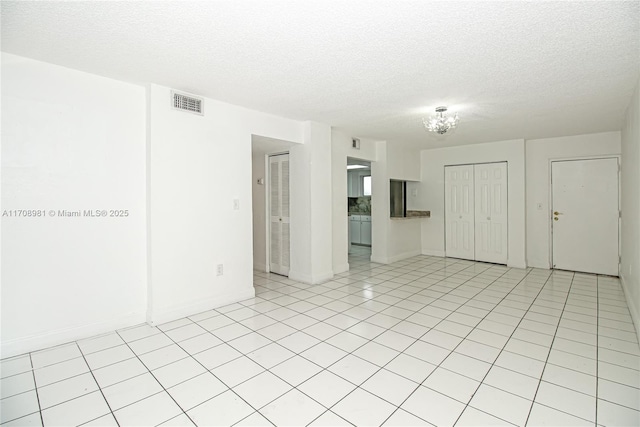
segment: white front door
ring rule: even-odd
[[[474,182],[473,165],[464,165],[460,166],[445,166],[445,256],[473,260],[475,256],[474,251]]]
[[[499,163],[477,164],[474,167],[475,203],[475,260],[503,264],[507,264],[507,232],[508,228],[507,219],[507,162]]]
[[[568,270],[617,276],[619,272],[618,225],[619,217],[618,158],[597,159],[552,162],[552,255],[554,268]]]
[[[270,249],[269,253],[270,261],[270,271],[279,274],[288,275],[290,264],[290,202],[289,197],[290,193],[289,188],[289,154],[269,156],[269,188],[270,224]]]

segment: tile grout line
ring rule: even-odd
[[[553,344],[557,335],[557,332],[560,327],[560,322],[561,324],[563,314],[567,304],[575,278],[575,273],[573,273],[565,301],[563,307],[562,311],[560,314],[554,335],[541,373],[536,390],[532,399],[532,403],[529,412],[525,421],[525,425],[528,423],[531,413],[536,402],[536,398],[538,394],[541,383],[542,384],[544,375],[551,351],[553,348]],[[561,412],[566,413],[565,411],[560,410],[556,408],[551,408]],[[572,414],[568,415],[576,416]]]
[[[569,294],[569,290],[568,290],[565,297],[565,303],[568,298]],[[531,308],[535,302],[535,300],[538,298],[536,297],[530,305],[529,308]],[[544,284],[542,288],[541,286],[539,293],[538,294],[543,290],[544,286]],[[551,274],[547,276],[547,281],[549,277],[551,277],[552,274]],[[387,330],[390,330],[388,327]],[[514,288],[512,290],[516,288],[514,286]],[[524,317],[520,319],[522,320]],[[535,344],[537,343],[533,343],[531,344]],[[511,394],[514,394],[512,393],[508,392]],[[443,279],[439,280],[442,281],[442,280]],[[434,284],[430,285],[433,286],[433,285]],[[534,269],[530,270],[531,271]],[[411,297],[406,297],[409,298]],[[431,329],[433,329],[432,327]],[[495,280],[494,281],[495,283]],[[560,321],[560,318],[559,319]],[[556,328],[557,330],[557,327]]]
[[[345,357],[352,354],[354,357],[359,357],[353,353],[362,347],[372,342],[387,347],[387,345],[375,341],[378,337],[387,332],[394,332],[412,339],[414,344],[419,341],[430,331],[435,330],[435,328],[445,320],[450,321],[462,326],[471,327],[471,331],[466,336],[463,340],[467,339],[466,337],[475,330],[480,330],[482,329],[477,329],[480,322],[493,312],[502,314],[507,316],[516,317],[506,313],[494,311],[500,303],[489,303],[495,306],[485,314],[475,326],[473,326],[457,321],[460,319],[453,320],[449,320],[449,318],[452,314],[457,313],[463,314],[478,319],[477,315],[472,315],[459,311],[461,308],[466,306],[480,309],[479,307],[472,305],[468,305],[471,301],[475,301],[477,296],[482,294],[486,290],[493,285],[498,285],[500,290],[498,291],[502,293],[506,283],[496,283],[499,279],[511,270],[505,270],[499,277],[492,277],[493,280],[489,284],[481,283],[485,287],[480,289],[476,283],[470,287],[469,292],[476,292],[470,297],[469,293],[463,294],[453,294],[453,292],[466,284],[466,283],[479,276],[491,269],[491,266],[473,276],[467,277],[465,281],[461,283],[452,283],[447,281],[448,278],[454,277],[468,269],[470,269],[475,264],[470,264],[465,267],[464,265],[458,265],[454,268],[457,269],[447,276],[442,277],[437,273],[457,264],[464,264],[462,263],[455,263],[447,265],[446,263],[441,263],[441,261],[435,261],[425,265],[424,262],[420,262],[416,269],[416,263],[406,263],[393,268],[387,268],[374,273],[368,273],[381,267],[376,266],[372,268],[364,268],[359,265],[354,269],[353,274],[354,278],[352,283],[343,283],[337,281],[330,286],[325,286],[326,289],[321,292],[316,292],[312,295],[308,294],[303,298],[292,296],[299,292],[304,291],[311,292],[307,286],[303,287],[299,287],[289,283],[277,282],[283,285],[276,289],[281,289],[287,293],[280,292],[273,290],[281,296],[270,299],[278,299],[281,297],[288,297],[292,298],[294,302],[285,303],[287,302],[275,302],[275,303],[268,299],[262,298],[257,294],[255,298],[261,298],[259,303],[266,302],[270,302],[280,307],[264,312],[255,310],[249,305],[245,305],[239,302],[240,305],[235,309],[230,311],[220,312],[214,309],[210,310],[215,313],[209,318],[217,317],[218,315],[222,315],[230,319],[233,323],[227,326],[234,324],[238,324],[247,327],[242,322],[248,318],[246,318],[237,320],[228,316],[229,313],[247,308],[255,313],[254,316],[263,315],[273,320],[275,324],[292,327],[294,331],[290,334],[279,338],[275,341],[263,335],[257,330],[250,328],[247,329],[251,330],[246,334],[235,337],[231,340],[220,340],[219,345],[224,343],[235,349],[236,348],[228,343],[234,339],[239,339],[249,334],[253,333],[265,337],[269,342],[268,346],[273,343],[280,345],[283,345],[277,342],[291,335],[301,332],[304,334],[309,335],[319,341],[312,346],[304,349],[299,352],[292,352],[293,356],[292,357],[299,356],[315,364],[316,363],[306,358],[306,357],[301,354],[321,343],[325,343],[333,347],[334,346],[326,341],[334,336],[343,332],[348,332],[357,336],[365,340],[364,344],[345,354],[340,360]],[[369,338],[370,335],[360,335],[357,333],[348,330],[362,323],[371,324],[367,321],[371,318],[379,314],[391,317],[398,321],[395,324],[406,322],[414,323],[406,319],[416,313],[417,313],[439,300],[444,301],[451,305],[456,305],[457,307],[452,310],[450,306],[446,308],[437,306],[435,306],[450,313],[445,317],[440,319],[434,326],[426,328],[428,327],[416,323],[416,325],[423,327],[427,329],[420,337],[416,338],[397,331],[392,331],[393,326],[389,327],[383,326],[373,323],[371,325],[381,328],[381,332]],[[296,327],[283,322],[291,318],[298,316],[306,316],[306,311],[299,311],[288,307],[296,302],[306,302],[317,307],[323,307],[334,302],[340,302],[351,307],[341,311],[335,311],[335,309],[331,309],[331,311],[336,313],[321,320],[319,318],[311,317],[315,323],[299,329]],[[175,344],[179,347],[182,348],[181,342],[185,341],[209,334],[217,338],[213,332],[216,330],[209,330],[199,325],[198,321],[196,321],[188,317],[186,317],[190,323],[169,329],[163,330],[158,328],[158,331],[163,333]],[[357,322],[345,328],[341,326],[337,327],[325,321],[339,314],[350,317],[350,315],[344,314],[344,312],[356,307],[373,312],[374,314],[365,318],[357,317],[359,318],[352,318]],[[375,291],[378,286],[383,287],[379,296],[389,295],[391,297],[398,300],[390,304],[388,302],[376,301],[377,297],[365,299],[355,305],[351,302],[344,301],[344,299],[353,296],[360,298],[360,294],[364,291],[368,290]],[[183,327],[188,326],[191,324],[196,324],[203,330],[202,334],[197,335],[184,339],[179,342],[175,340],[168,335],[168,332]],[[337,328],[339,331],[335,334],[323,340],[319,340],[315,335],[305,332],[306,329],[315,325],[326,325],[330,327]],[[397,305],[405,301],[409,301],[417,295],[421,295],[432,300],[427,305],[422,302],[419,303],[422,307],[416,311],[415,307],[407,308],[404,306]],[[279,308],[287,308],[296,312],[294,316],[280,320],[272,318],[268,315],[269,311],[277,310]],[[581,307],[584,306],[578,302],[574,305],[576,310],[569,310],[568,306],[570,297],[570,291],[568,291],[563,310],[561,313],[560,321],[564,313],[574,313],[578,314],[582,313]],[[402,317],[397,317],[395,313],[392,317],[382,312],[395,307],[412,313],[408,316]],[[360,286],[360,289],[357,289],[359,284],[361,285],[366,282],[369,278],[373,278],[380,275],[381,276],[386,276],[386,278],[377,283],[373,283],[365,287]],[[201,351],[197,353],[188,352],[186,357],[170,363],[161,366],[156,369],[175,363],[190,357],[195,359],[194,355],[198,354],[216,347],[217,345]],[[420,293],[433,287],[438,287],[438,290],[433,291],[440,294],[435,300],[432,296],[425,295]],[[502,302],[510,295],[517,295],[522,298],[524,295],[514,294],[512,293],[517,290],[518,284],[515,284],[508,293],[504,295],[500,301]],[[373,364],[378,368],[374,374],[369,377],[359,385],[356,385],[356,389],[361,387],[369,378],[382,370],[390,361],[383,365]],[[317,297],[321,296],[329,299],[329,301],[319,304],[315,302],[311,303],[307,301]],[[332,291],[335,290],[345,294],[339,298],[335,298],[335,296],[329,297],[324,296]],[[378,307],[373,309],[366,306],[367,303],[373,301],[385,306],[387,308],[382,308]],[[130,350],[132,349],[126,341],[122,344],[118,344],[117,346],[108,347],[89,354],[101,352],[122,345],[127,345]],[[432,279],[438,280],[433,283],[423,282],[419,281],[436,273],[434,278]],[[448,355],[436,367],[436,369],[440,368],[445,369],[442,365],[454,350],[457,346],[452,350],[450,350]],[[328,412],[342,418],[330,409],[327,409],[322,403],[321,406],[326,409],[321,413],[319,417]],[[535,302],[537,298],[536,297],[522,316],[518,325],[524,320],[524,317]],[[458,299],[466,299],[464,303],[457,302],[454,300],[443,298],[450,295]],[[598,328],[600,311],[600,300],[598,300],[597,306],[597,323],[596,328]],[[321,371],[302,382],[303,383],[307,381],[325,370],[328,370],[329,366],[326,368],[320,365]],[[439,268],[427,271],[426,269],[430,266],[436,265],[437,263]],[[442,333],[453,336],[460,338],[459,336],[443,330]],[[31,370],[35,383],[35,369],[33,369],[33,363],[31,363]],[[556,328],[556,332],[553,336],[552,345],[556,337],[557,332],[559,328],[559,322]],[[247,357],[250,352],[240,351],[241,356]],[[169,344],[167,345],[143,354],[145,354],[173,345]],[[134,356],[129,359],[125,359],[125,361],[130,359],[137,358],[140,360],[139,356],[133,351]],[[285,393],[283,395],[287,393],[292,389],[296,389],[304,394],[301,390],[298,390],[298,386],[294,386]],[[532,344],[536,344],[535,340],[529,341],[523,337],[523,340]],[[119,361],[111,364],[99,367],[101,368],[113,365],[124,361]],[[281,380],[282,379],[270,371],[271,368],[265,370],[265,372],[269,372]],[[249,405],[254,411],[252,414],[256,412],[262,416],[260,410],[256,410],[250,405]],[[382,399],[378,394],[364,390],[368,393],[370,393],[375,396]],[[624,338],[617,338],[613,335],[610,339],[624,340]],[[235,393],[234,389],[241,383],[233,387],[227,388]],[[574,329],[570,326],[566,327],[571,330],[575,330],[582,332],[580,329]],[[596,366],[599,362],[598,353],[596,353]],[[505,307],[521,310],[519,307],[507,306]],[[196,377],[197,375],[177,384],[180,384]],[[391,360],[394,360],[399,354],[403,354],[405,350],[403,350]],[[215,378],[215,374],[205,367],[206,371],[210,372]],[[596,336],[596,340],[599,338],[599,330],[597,330]],[[525,277],[534,270],[530,268]],[[86,364],[87,362],[84,353],[81,352]],[[547,354],[547,362],[545,362],[545,368],[548,363],[549,354]],[[396,412],[399,407],[396,405],[389,402],[397,408],[392,414]],[[254,376],[242,382],[249,381],[256,377]],[[165,392],[169,393],[166,388],[160,384]],[[144,339],[150,337],[143,337],[131,342]],[[222,366],[225,364],[237,359],[237,358],[220,365],[218,366]],[[347,275],[341,278],[347,279],[351,276]],[[598,352],[598,341],[596,341],[596,350]],[[42,410],[40,409],[40,417],[42,422]],[[398,297],[396,291],[401,292],[400,297]],[[402,293],[408,293],[409,295],[403,297]],[[255,351],[264,347],[259,347],[251,351]],[[540,375],[538,388],[542,380]],[[285,362],[290,359],[286,359],[278,364],[280,364]],[[75,378],[73,377],[69,377],[59,381],[58,382],[71,378]],[[131,378],[129,378],[116,383],[118,384]],[[154,395],[150,395],[140,400],[143,400]],[[539,294],[544,289],[544,285],[538,293]],[[151,371],[143,364],[149,373],[151,373]],[[596,382],[598,379],[597,374],[598,372],[596,369]],[[419,387],[426,379],[426,378],[417,386]],[[282,396],[279,396],[272,400],[272,401],[280,398]],[[504,350],[504,346],[502,347],[499,354]],[[517,330],[517,325],[511,335]],[[205,320],[210,318],[199,319],[199,321]],[[611,329],[624,330],[620,328],[613,328]],[[518,302],[518,300],[514,298],[513,302]],[[477,300],[479,302],[487,302],[483,300]],[[89,371],[93,374],[93,371],[90,367]],[[420,288],[420,290],[414,291],[415,288]],[[454,287],[449,287],[453,284],[457,285]],[[440,345],[431,343],[429,344],[438,346]],[[466,376],[455,371],[451,371],[462,375]],[[577,298],[582,302],[583,298]],[[344,351],[340,347],[336,347],[342,351]],[[102,388],[98,385],[98,386],[102,393]],[[289,347],[283,347],[285,348],[290,351]],[[568,354],[575,355],[575,353],[566,353]],[[491,333],[496,333],[491,331],[485,331]],[[574,341],[578,343],[583,343],[580,341]],[[370,276],[361,277],[367,274]],[[331,406],[331,407],[335,406],[338,402]],[[406,287],[411,290],[403,289]],[[157,379],[152,373],[153,378]],[[484,380],[479,383],[482,385]],[[461,280],[459,277],[455,280]],[[341,286],[332,286],[338,284]],[[362,360],[364,360],[368,362],[367,358]],[[36,396],[37,394],[37,387],[36,385]],[[40,408],[39,399],[38,400],[38,404]],[[443,293],[446,288],[447,292]],[[582,293],[578,293],[579,295],[583,295]],[[402,314],[402,310],[398,313]],[[64,361],[56,363],[64,363]],[[254,286],[259,287],[259,284]],[[551,302],[554,299],[550,298]],[[481,310],[486,311],[486,308]],[[414,286],[418,284],[421,286]],[[53,366],[54,364],[46,366]],[[310,399],[315,400],[309,396]],[[342,378],[339,374],[338,377]],[[220,381],[223,385],[224,382]],[[185,411],[182,412],[186,415]],[[266,280],[270,280],[267,277]],[[616,307],[614,304],[612,307]],[[533,330],[531,331],[535,332],[537,331]],[[92,338],[98,338],[97,336]],[[61,344],[62,346],[67,344]],[[135,402],[133,403],[139,402],[139,400]],[[356,390],[354,389],[351,393]],[[268,402],[265,406],[269,404]],[[111,411],[112,415],[113,411]],[[243,421],[241,420],[237,422]],[[597,394],[596,399],[597,401]]]
[[[43,427],[45,425],[44,422],[43,418],[42,407],[40,402],[40,398],[38,390],[38,387],[35,376],[35,370],[33,366],[33,360],[32,362],[31,352],[27,355],[29,355],[29,360],[31,367],[31,371],[34,383],[34,385],[38,406],[38,410],[40,418]]]
[[[168,395],[180,410],[182,410],[181,406],[177,403],[171,394],[167,392],[166,388],[164,386],[157,378],[149,368],[140,358],[124,339],[122,337],[118,331],[116,332],[125,343],[129,349],[135,356],[139,361],[147,370],[150,375],[155,379],[162,389],[162,391],[152,394],[122,407],[117,410],[120,410],[127,407],[146,399],[161,393],[164,392]],[[182,412],[186,415],[193,424],[196,425],[190,417],[183,410]],[[166,420],[161,422],[161,424],[170,420],[180,415],[179,414]],[[119,426],[118,421],[114,413],[114,417]],[[138,375],[139,377],[145,373]]]
[[[361,385],[368,381],[368,380],[382,370],[386,366],[399,356],[400,354],[404,354],[404,350],[400,352],[390,360],[384,364],[385,365],[379,366],[374,364],[378,369],[363,381],[359,384],[355,384],[345,378],[342,378],[342,377],[338,375],[339,377],[356,386],[353,390],[348,393],[332,405],[331,406],[331,407],[327,409],[330,410],[341,402],[354,392],[355,390],[360,389],[375,396],[380,399],[396,407],[391,413],[383,422],[383,423],[387,421],[400,407],[404,401],[410,397],[420,386],[424,380],[420,383],[416,383],[416,382],[411,380],[411,381],[417,384],[417,385],[413,392],[408,396],[405,399],[400,405],[396,405],[393,403],[388,401],[382,397],[376,394],[365,389],[361,388]],[[484,271],[480,273],[479,273],[474,276],[473,276],[464,282],[459,284],[455,287],[449,290],[449,292],[445,293],[430,303],[430,304],[434,302],[458,288],[473,278],[476,277],[484,272]],[[413,337],[409,337],[414,339],[413,343],[406,348],[408,348],[413,345],[417,342],[427,333],[440,323],[445,320],[447,316],[444,318],[440,319],[440,320],[437,324],[432,327],[431,327],[419,337],[417,338]],[[359,357],[357,355],[353,354],[355,351],[371,342],[380,335],[384,333],[385,332],[383,332],[372,339],[368,339],[367,342],[358,347],[351,352],[347,355],[335,362],[334,363],[334,364],[346,357],[350,354],[351,354],[355,357]],[[443,279],[429,286],[429,287],[433,286],[445,279]],[[417,417],[417,418],[421,419],[423,418],[417,416],[414,414],[406,411],[412,415]],[[498,277],[502,277],[509,270],[507,270],[500,276]],[[485,288],[490,286],[493,282],[488,284]],[[451,311],[450,315],[451,314],[452,314],[456,311]],[[386,328],[388,332],[391,328]],[[367,320],[365,319],[360,322],[364,322]],[[424,307],[426,308],[429,304],[428,304]],[[417,313],[419,311],[417,311],[413,313]],[[326,367],[325,370],[329,370]],[[411,294],[413,295],[417,294],[416,292],[415,294]],[[372,363],[368,361],[367,361],[368,363]],[[428,378],[430,374],[426,377]],[[362,359],[364,360],[366,361],[366,359]],[[316,419],[319,418],[318,416]],[[421,360],[423,359],[418,359]],[[338,374],[333,374],[336,375]],[[313,419],[312,422],[314,421]]]
[[[442,365],[447,358],[452,354],[456,351],[455,350],[466,338],[469,335],[473,332],[477,326],[473,328],[454,348],[450,350],[450,352],[436,367],[419,385],[419,387],[412,392],[409,396],[407,396],[394,412],[389,416],[385,422],[399,409],[415,392],[421,386],[423,386],[427,388],[454,400],[459,401],[447,395],[436,390],[434,390],[428,387],[423,385],[433,373],[436,370],[441,367],[448,370],[447,368],[442,367]],[[531,271],[529,271],[519,282],[515,284],[509,292],[504,295],[500,301],[500,302],[496,303],[492,309],[488,311],[485,315],[481,320],[481,321],[485,319],[495,308],[496,307],[510,295],[513,290],[517,288],[518,284],[520,284],[529,275]],[[482,385],[483,381],[480,381],[477,388],[476,389],[469,399],[470,400],[466,403],[464,408],[460,413],[456,419],[456,423],[458,420],[462,415],[468,406],[468,404],[471,400],[477,391],[478,388]],[[492,283],[488,284],[486,288],[485,289],[492,285],[494,283],[500,278],[512,270],[510,269],[506,271],[502,274],[502,275],[495,279]],[[416,416],[418,416],[410,412],[405,409],[402,409],[408,412],[412,414],[412,415]],[[495,362],[495,360],[494,359],[494,361],[491,365],[492,367]],[[463,376],[467,377],[466,376],[462,374],[458,374]],[[499,355],[499,353],[497,357],[496,355],[496,360]],[[514,327],[514,332],[512,332],[512,335],[515,331]],[[489,371],[491,368],[490,366]],[[436,325],[435,324],[434,329]],[[505,345],[506,347],[506,342]],[[467,356],[470,357],[472,356]],[[481,359],[476,359],[479,360]],[[488,375],[488,370],[487,373]],[[485,376],[486,378],[486,373]],[[473,380],[476,381],[478,380]]]
[[[600,363],[599,358],[599,342],[600,330],[599,326],[600,320],[600,278],[597,274],[596,279],[596,344],[595,348],[596,352],[596,364],[595,387],[595,425],[598,425],[598,406],[599,400],[598,396],[599,382],[599,367]]]
[[[257,409],[255,408],[234,390],[234,388],[251,379],[256,377],[256,376],[261,374],[257,374],[246,380],[232,387],[226,384],[222,379],[217,376],[209,369],[205,366],[198,360],[182,347],[179,342],[177,342],[163,331],[162,331],[172,342],[184,351],[210,374],[224,385],[228,389],[200,403],[189,409],[190,411],[197,407],[202,405],[207,402],[215,398],[228,391],[230,391],[244,402],[251,408],[255,411],[238,421],[239,422],[250,416],[254,413],[258,413],[261,415]],[[178,406],[188,418],[192,421],[194,425],[198,426],[193,420],[189,414],[176,402]],[[243,356],[247,357],[244,353],[240,352],[243,355],[235,358],[216,367],[222,366],[233,361],[238,359]],[[188,379],[175,385],[181,384],[203,374],[199,374],[195,376]],[[188,318],[187,319],[194,324],[198,323]],[[229,345],[226,340],[222,340],[222,343]],[[173,396],[165,389],[168,395],[169,394],[173,400]],[[265,417],[264,417],[267,421],[272,422]],[[234,350],[239,351],[235,347]],[[160,384],[163,388],[165,387],[161,384]],[[215,346],[211,348],[218,347]]]
[[[517,286],[517,285],[513,287],[509,293],[504,296],[506,297],[503,297],[503,299],[507,297],[506,296],[512,292]],[[529,306],[530,309],[531,307],[535,302],[536,298],[535,297],[532,301],[532,302]],[[544,283],[542,287],[541,286],[539,293],[538,291],[538,295],[543,288],[544,288]],[[496,277],[493,282],[489,284],[489,285],[495,283],[495,282],[497,279]],[[450,292],[456,288],[452,288],[454,289],[450,289],[449,292]],[[547,281],[549,276],[550,277],[552,275],[548,275],[547,277]],[[451,311],[453,312],[449,314],[452,314],[457,311]],[[433,284],[429,285],[431,286],[435,285]],[[407,299],[411,297],[409,297],[404,298]],[[387,330],[390,330],[388,327]],[[472,276],[474,277],[478,276],[477,275],[476,276]],[[441,280],[439,282],[443,280],[441,278]],[[409,282],[406,284],[410,283],[412,282]],[[364,321],[367,319],[362,320]],[[477,274],[479,275],[481,273]],[[373,393],[374,395],[376,394],[374,393]],[[416,312],[415,310],[414,313]],[[521,320],[523,319],[522,317]],[[434,328],[429,328],[432,329]],[[531,269],[530,271],[532,271]],[[436,283],[438,283],[437,281]],[[488,287],[488,285],[486,286]],[[371,341],[370,339],[369,341]],[[510,394],[512,394],[511,392]],[[503,274],[504,276],[504,273]],[[497,304],[496,305],[497,307]]]
[[[398,405],[392,403],[374,393],[360,387],[363,384],[379,372],[386,366],[399,356],[400,354],[404,354],[404,351],[400,352],[393,358],[382,366],[375,372],[366,379],[359,385],[356,385],[356,389],[353,390],[337,402],[332,405],[332,408],[339,403],[352,393],[357,389],[360,389],[373,395],[396,407],[387,418],[383,422],[385,422],[398,411],[404,402],[412,396],[415,391],[419,389],[419,388],[429,377],[446,359],[454,350],[448,350],[451,352],[437,365],[435,365],[436,367],[426,378],[419,383],[413,382],[417,384],[416,388]],[[482,274],[484,271],[471,277],[465,281],[452,288],[446,293],[445,293],[433,301],[434,302],[447,295],[462,286],[469,281],[474,278]],[[419,341],[421,341],[421,338],[443,321],[451,314],[455,313],[454,309],[451,313],[443,318],[437,323],[432,327],[430,327],[428,331],[424,332],[420,337],[414,338],[414,342],[409,346],[407,348]],[[505,275],[511,269],[507,269],[491,283],[487,284],[483,290],[487,288],[493,284],[499,278]],[[405,409],[403,410],[412,415],[420,419],[424,419],[410,412]],[[431,284],[431,286],[435,285],[441,281]],[[464,306],[463,304],[458,307]],[[359,357],[356,354],[355,357]],[[422,358],[418,360],[423,360]],[[428,363],[432,364],[429,361]],[[370,340],[370,342],[374,340]],[[363,346],[365,345],[367,344],[363,344]],[[358,349],[354,350],[355,351]]]
[[[75,342],[76,346],[82,355],[82,357],[90,373],[108,408],[110,413],[115,421],[118,427],[121,426],[115,415],[100,385],[94,375],[93,371],[87,361],[85,356],[82,351],[79,345]],[[92,421],[100,418],[105,415],[101,415],[82,424],[85,424]],[[86,393],[84,396],[91,394],[91,393]]]
[[[356,352],[355,351],[371,342],[374,342],[374,339],[378,336],[384,333],[384,332],[379,333],[381,334],[376,335],[376,337],[369,339],[363,337],[359,337],[364,339],[367,341],[350,352],[346,352],[348,353],[330,365],[329,367],[325,368],[321,366],[319,367],[323,368],[321,371],[315,374],[301,383],[302,384],[319,374],[323,371],[328,371],[334,375],[336,375],[340,378],[356,386],[355,387],[355,388],[329,407],[323,413],[319,415],[316,419],[318,418],[328,411],[335,413],[330,409],[334,407],[357,389],[360,389],[377,397],[394,406],[396,406],[396,410],[393,411],[393,414],[397,409],[397,405],[396,405],[391,402],[389,402],[385,399],[367,390],[361,388],[360,386],[365,383],[369,379],[379,372],[389,363],[398,356],[405,352],[400,352],[392,359],[384,365],[380,366],[366,360],[367,359],[361,359],[376,366],[378,369],[363,381],[359,384],[355,384],[345,378],[342,377],[328,370],[328,368],[343,359],[350,355],[352,355],[360,359],[360,357],[352,353]],[[436,301],[437,300],[463,285],[463,284],[467,282],[473,278],[478,276],[482,274],[486,269],[481,272],[467,279],[466,281],[459,284],[433,301],[432,302]],[[414,343],[420,340],[420,338],[408,337],[414,339]],[[498,276],[498,278],[501,277],[509,271],[510,270],[506,270],[502,275]],[[433,286],[440,282],[442,280],[439,280],[439,281],[435,283],[430,285],[429,287]],[[356,319],[360,321],[357,323],[361,323],[366,321],[366,319],[360,320]],[[489,287],[493,282],[491,282],[485,286],[485,288]],[[299,356],[305,358],[300,353],[295,354]],[[345,328],[340,332],[348,332]],[[274,375],[282,380],[279,376],[272,372]],[[307,394],[298,389],[300,392],[306,395]],[[312,397],[307,395],[310,398],[315,401]],[[386,327],[387,331],[391,329]],[[297,389],[298,385],[293,387]],[[428,332],[427,330],[422,336]],[[286,361],[286,360],[282,362],[281,363],[287,362]],[[429,328],[429,330],[433,329],[434,328]],[[321,404],[321,406],[325,407],[326,408],[325,406]],[[355,324],[351,326],[351,327],[356,325]],[[455,311],[451,311],[453,312],[449,314],[451,314]],[[321,341],[323,342],[327,340],[325,340]],[[326,343],[330,345],[332,344],[328,343]],[[343,351],[345,350],[341,349],[339,349]],[[440,320],[444,320],[444,318]],[[419,388],[420,384],[418,384]],[[318,342],[316,345],[319,344]],[[415,384],[415,381],[411,381],[414,382]],[[488,269],[491,267],[487,268]],[[495,278],[494,281],[495,283]],[[416,294],[411,294],[414,295]],[[418,311],[414,312],[415,313]],[[328,340],[329,338],[326,339]],[[278,398],[274,399],[275,400]]]
[[[547,278],[538,291],[535,297],[532,298],[527,310],[525,310],[520,320],[515,326],[513,331],[505,343],[505,345],[501,348],[493,362],[492,361],[491,366],[480,382],[480,384],[469,400],[466,404],[465,408],[459,416],[455,423],[457,423],[464,412],[470,405],[469,405],[475,394],[482,385],[485,384],[485,380],[491,370],[495,366],[495,363],[505,349],[508,343],[513,337],[519,326],[525,318],[527,314],[535,303],[538,298],[543,291],[549,280],[549,279],[553,277],[553,272],[547,276]],[[529,400],[507,390],[503,390],[498,387],[494,387],[495,388],[502,391],[521,398]],[[488,414],[494,417],[501,419],[507,422],[512,423],[493,414]],[[487,412],[477,408],[471,406],[474,409],[487,413]],[[533,405],[533,398],[531,404],[529,411],[530,412]],[[541,381],[542,373],[539,380],[537,381]],[[486,384],[487,386],[492,387],[490,384]],[[551,351],[551,345],[548,350]],[[508,350],[505,351],[509,352]]]

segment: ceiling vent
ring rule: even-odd
[[[173,91],[171,92],[172,100],[172,107],[177,110],[189,112],[194,113],[199,115],[203,115],[204,100],[201,98],[183,94]]]

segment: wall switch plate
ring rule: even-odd
[[[216,268],[216,275],[218,276],[222,276],[223,274],[223,264],[218,264]]]

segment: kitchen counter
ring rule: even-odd
[[[406,210],[406,216],[402,217],[390,217],[391,220],[406,220],[411,219],[430,218],[430,211]]]

